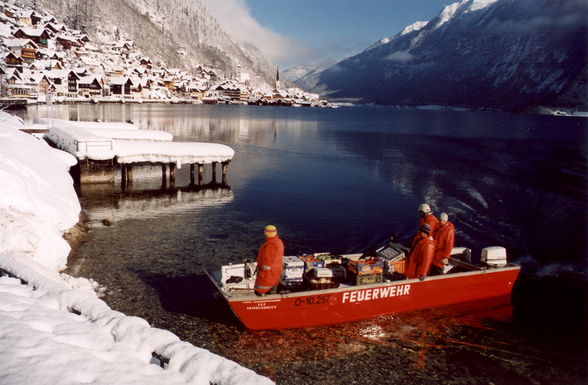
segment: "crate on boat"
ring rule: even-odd
[[[283,290],[293,291],[297,291],[301,290],[305,288],[305,283],[304,279],[300,278],[301,279],[293,278],[282,278],[281,282],[281,286]]]
[[[340,284],[341,283],[333,278],[326,278],[322,277],[324,278],[310,278],[308,281],[310,291],[311,290],[321,290],[325,289],[338,288]]]
[[[355,285],[363,285],[368,284],[379,283],[383,282],[383,273],[376,273],[374,274],[355,275],[355,274],[351,275],[351,282]]]
[[[394,273],[404,274],[406,269],[406,259],[396,261],[392,262],[385,262],[385,265],[384,272],[391,274]]]
[[[383,268],[384,264],[383,260],[379,259],[360,259],[356,260],[350,260],[348,266],[348,270],[352,273],[359,276],[364,275],[383,273]]]
[[[305,263],[299,258],[295,256],[283,256],[283,272],[282,274],[285,279],[302,280],[304,275],[305,269]]]
[[[320,268],[324,267],[324,261],[316,258],[312,255],[303,255],[298,258],[304,262],[304,273],[306,273],[312,269],[313,268]]]

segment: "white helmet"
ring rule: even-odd
[[[429,205],[425,203],[422,203],[418,208],[418,212],[422,212],[426,214],[430,214],[431,213],[431,209]]]

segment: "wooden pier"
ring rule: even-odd
[[[173,142],[172,136],[161,131],[151,130],[140,130],[121,122],[119,127],[115,127],[118,123],[54,121],[46,137],[58,148],[70,153],[78,158],[78,165],[72,171],[73,178],[79,183],[114,183],[119,169],[122,188],[132,185],[134,178],[134,168],[143,165],[155,165],[160,167],[162,186],[175,186],[177,168],[190,165],[190,185],[203,185],[204,165],[211,164],[212,181],[216,183],[218,163],[221,164],[222,183],[226,185],[228,166],[234,155],[234,150],[226,145],[213,143]]]
[[[176,185],[177,168],[175,163],[156,163],[142,162],[140,163],[124,163],[119,165],[121,186],[123,190],[132,186],[133,182],[133,167],[147,165],[160,165],[161,169],[161,185],[164,189],[167,187],[174,188]],[[194,163],[189,165],[190,169],[190,186],[202,186],[205,184],[204,179],[204,163]],[[94,169],[89,169],[85,172],[82,172],[80,183],[95,183],[95,178],[101,178],[101,174]],[[227,185],[227,177],[228,167],[230,160],[221,162],[221,185]],[[211,173],[212,177],[210,183],[217,183],[217,174],[218,162],[211,162]],[[105,182],[114,182],[114,171],[112,174],[112,180],[109,179]],[[88,179],[93,179],[89,182]]]

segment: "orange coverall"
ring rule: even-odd
[[[272,237],[267,237],[264,242],[260,247],[257,258],[257,274],[254,288],[257,293],[262,294],[266,293],[279,283],[282,270],[284,250],[284,246],[282,241],[277,235]]]
[[[454,245],[454,225],[450,222],[446,222],[446,223],[437,228],[437,230],[434,234],[435,246],[435,251],[433,261],[433,265],[443,268],[444,266],[441,259],[445,258],[449,259]]]
[[[410,254],[408,266],[405,275],[406,273],[407,278],[418,278],[421,276],[427,276],[434,256],[435,246],[433,239],[430,236],[425,238],[420,238],[412,250]]]
[[[426,223],[429,225],[431,234],[434,234],[439,224],[439,220],[432,214],[429,214],[422,217],[421,216],[417,229],[420,229],[422,225]],[[417,230],[417,233],[413,239],[412,244],[412,248],[414,248],[419,240],[421,239],[420,235],[420,231]]]

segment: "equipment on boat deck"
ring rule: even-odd
[[[507,266],[508,262],[507,261],[506,249],[503,247],[497,246],[485,247],[481,252],[481,256],[480,260],[484,263],[490,267],[502,267]]]

